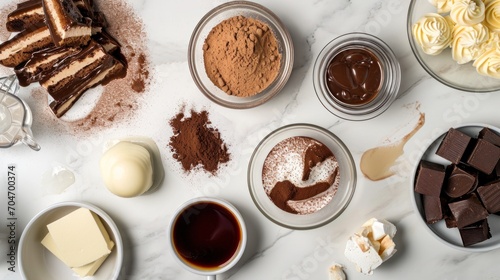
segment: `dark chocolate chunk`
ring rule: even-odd
[[[442,200],[439,196],[434,196],[422,195],[425,216],[427,224],[432,224],[437,222],[443,219],[444,218],[443,213],[443,205]]]
[[[453,128],[450,128],[444,137],[439,146],[436,152],[436,154],[456,164],[460,162],[466,151],[468,146],[471,141],[471,137]]]
[[[483,204],[489,213],[495,213],[500,212],[500,180],[497,180],[487,185],[481,186],[477,189],[477,192]]]
[[[496,132],[489,128],[485,127],[479,132],[478,137],[479,138],[483,139],[497,146],[500,146],[500,134],[499,136]]]
[[[459,230],[462,241],[464,246],[467,247],[474,244],[484,241],[492,237],[488,223],[486,219],[480,221],[460,229]]]
[[[451,211],[451,212],[457,223],[458,228],[462,228],[469,225],[477,222],[484,219],[488,216],[488,212],[474,193],[470,195],[469,194],[468,198],[450,203],[448,205]]]
[[[448,196],[452,198],[456,198],[464,195],[473,191],[477,187],[478,181],[478,172],[465,167],[465,166],[452,165],[452,169],[444,187],[444,191]]]
[[[419,164],[418,172],[415,184],[415,192],[426,195],[435,196],[439,196],[442,188],[446,173],[445,172],[445,168],[443,165],[423,160]]]
[[[486,174],[491,174],[499,161],[500,157],[500,147],[494,145],[487,141],[482,139],[478,139],[470,155],[467,160],[467,164],[482,172]]]
[[[447,228],[456,228],[457,226],[457,222],[453,216],[451,215],[449,216],[445,216],[445,223]]]
[[[494,170],[494,172],[492,172],[493,175],[500,179],[500,161],[499,161],[496,166]]]

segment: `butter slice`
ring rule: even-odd
[[[71,268],[74,272],[78,274],[80,277],[93,276],[95,273],[107,258],[110,255],[108,254],[95,261],[83,266],[79,267],[75,267]],[[65,261],[63,256],[54,241],[49,231],[44,238],[41,243],[55,256],[69,267],[69,265]],[[114,246],[114,242],[110,240],[107,247],[111,250]]]
[[[83,266],[81,267],[74,267],[71,269],[81,277],[92,276],[95,274],[95,273],[100,267],[102,265],[109,255],[108,253],[107,255],[106,255],[91,263]],[[114,246],[114,242],[110,241],[109,245],[108,243],[108,248],[110,248],[110,251]]]
[[[88,209],[82,207],[74,211],[54,222],[50,223],[47,227],[52,238],[59,251],[60,259],[70,267],[81,267],[91,263],[109,254],[111,251],[109,247],[110,239],[108,234],[99,218]]]

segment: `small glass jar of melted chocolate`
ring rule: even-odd
[[[384,112],[390,106],[397,96],[401,80],[401,72],[398,60],[388,45],[376,37],[365,33],[349,33],[336,38],[328,43],[320,53],[315,63],[313,73],[313,81],[316,93],[322,104],[333,114],[346,120],[365,120],[373,118]]]

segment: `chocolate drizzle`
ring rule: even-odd
[[[53,85],[47,85],[45,86],[51,96],[54,100],[49,104],[54,113],[59,116],[65,113],[78,99],[85,90],[96,85],[95,79],[99,78],[99,82],[105,80],[107,75],[98,77],[104,72],[119,64],[121,69],[125,68],[121,63],[111,55],[107,53],[103,47],[92,40],[89,45],[79,53],[69,58],[64,64],[67,67],[59,67],[47,73],[39,82],[43,85],[59,72],[67,68],[73,64],[95,56],[100,53],[103,57],[86,66],[75,74]],[[112,77],[122,75],[122,71],[116,71],[111,73]]]
[[[90,28],[92,21],[91,19],[83,16],[72,0],[42,0],[45,17],[46,15],[45,21],[49,29],[55,45],[60,46],[77,45],[86,44],[90,38],[91,32],[89,31],[88,35],[69,38],[65,38],[62,34],[73,28],[84,27]],[[52,15],[55,13],[59,13],[61,20],[58,22],[63,26],[62,30],[59,30],[54,24],[56,20]],[[49,1],[52,1],[55,11],[49,11]]]
[[[15,67],[14,70],[17,76],[20,86],[25,87],[32,83],[40,81],[46,75],[47,71],[52,70],[57,67],[63,62],[79,52],[81,50],[78,48],[53,47],[40,51],[34,52],[29,60]]]

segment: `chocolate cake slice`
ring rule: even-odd
[[[15,67],[14,70],[18,79],[20,86],[27,86],[32,83],[40,81],[41,78],[46,75],[47,72],[52,70],[53,68],[57,68],[57,65],[66,59],[68,59],[72,56],[81,51],[81,48],[77,48],[73,47],[69,48],[63,47],[53,47],[36,52],[34,52],[29,60]]]
[[[72,0],[42,0],[45,16],[45,20],[48,26],[54,42],[55,46],[76,46],[85,45],[89,42],[92,29],[91,27],[92,19],[83,16],[75,4]]]
[[[121,76],[125,67],[122,62],[118,60],[113,57],[108,55],[109,61],[108,63],[100,64],[97,68],[90,72],[88,76],[90,79],[83,81],[79,84],[73,84],[77,87],[73,91],[66,95],[59,95],[59,97],[64,97],[58,100],[54,99],[49,104],[51,109],[57,117],[62,117],[74,104],[83,94],[87,90],[98,85],[103,85],[117,77]]]
[[[32,53],[45,48],[52,46],[53,43],[50,32],[47,26],[43,25],[44,26],[32,26],[19,33],[11,39],[0,44],[0,64],[9,67],[14,67],[27,60],[31,57]]]
[[[49,106],[57,117],[64,115],[81,96],[86,90],[98,84],[105,84],[110,80],[118,76],[122,75],[125,67],[123,63],[110,54],[99,44],[94,41],[91,41],[82,51],[68,59],[57,68],[49,72],[40,80],[40,84],[49,92],[50,97]]]
[[[44,22],[45,15],[43,9],[41,0],[30,0],[17,4],[17,9],[8,14],[7,18],[6,27],[8,31],[13,32],[20,32],[26,29],[31,26]]]

